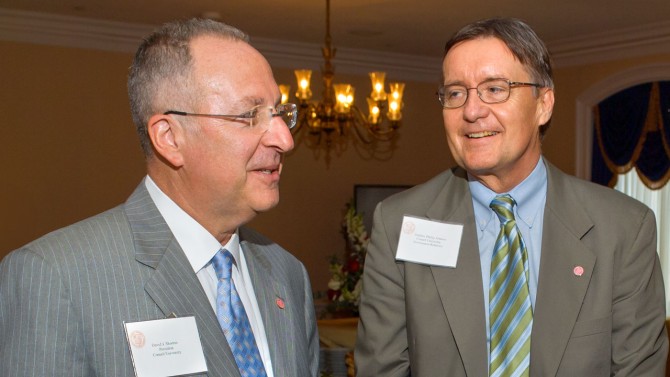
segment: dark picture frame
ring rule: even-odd
[[[373,214],[377,204],[381,201],[389,196],[412,187],[411,185],[392,185],[370,184],[356,184],[354,187],[354,200],[356,212],[363,215],[363,221],[366,231],[370,234],[372,227]]]

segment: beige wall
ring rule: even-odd
[[[0,155],[4,172],[0,192],[0,256],[45,233],[124,202],[144,174],[143,160],[129,115],[125,85],[126,73],[132,57],[128,54],[4,42],[0,42],[0,138],[3,144]],[[251,225],[295,254],[308,268],[315,290],[324,290],[328,279],[328,257],[334,254],[341,255],[344,247],[340,226],[345,203],[352,197],[354,184],[418,184],[454,163],[447,149],[441,124],[441,112],[434,95],[436,84],[408,82],[405,91],[404,123],[393,155],[385,160],[363,159],[352,145],[339,156],[333,155],[327,167],[323,155],[317,156],[302,144],[287,157],[281,186],[282,198],[278,207],[254,220]],[[546,156],[563,170],[573,173],[575,164],[575,97],[591,85],[622,69],[655,61],[668,61],[668,55],[556,70],[557,101],[553,125],[545,141]],[[369,89],[367,78],[336,74],[337,81],[351,81],[356,87],[361,101]],[[288,70],[276,70],[277,81],[293,84],[293,74]]]
[[[123,201],[143,174],[143,159],[130,120],[124,82],[131,55],[125,54],[0,42],[0,146],[0,158],[3,172],[0,187],[0,255],[42,234],[94,214]]]

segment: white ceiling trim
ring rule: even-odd
[[[626,29],[614,30],[583,36],[579,38],[561,40],[551,43],[548,47],[553,57],[555,66],[562,67],[594,63],[661,53],[670,53],[670,22],[652,23]]]
[[[141,40],[156,26],[90,19],[0,8],[0,40],[109,51],[134,53]],[[549,44],[556,67],[578,65],[657,53],[670,53],[670,22],[660,24],[646,25],[635,28],[598,34]],[[441,62],[441,57],[426,57],[395,53],[345,48],[338,48],[337,55],[333,61],[337,72],[364,75],[373,70],[385,70],[389,80],[428,82],[439,83]],[[321,54],[321,45],[307,43],[282,41],[264,38],[252,38],[252,44],[260,50],[274,67],[319,69],[323,61]]]
[[[347,48],[342,48],[335,46],[336,52],[333,62],[336,73],[357,74],[365,75],[373,71],[385,71],[388,81],[410,81],[429,82],[438,84],[440,80],[441,66],[442,59],[387,52]],[[273,67],[296,69],[302,68],[315,70],[319,70],[324,62],[321,53],[322,45],[298,42],[279,41],[270,39],[251,37],[251,43],[263,53],[267,58]]]
[[[10,10],[0,8],[0,39],[10,41],[69,47],[121,52],[134,52],[144,36],[151,32],[153,26],[126,23],[105,21],[33,12]]]
[[[147,25],[97,20],[75,17],[6,9],[0,8],[0,40],[28,43],[119,52],[134,53],[143,38],[154,29],[156,25]],[[333,61],[337,72],[353,74],[365,74],[374,70],[386,71],[388,80],[400,81],[439,82],[441,59],[356,49],[338,48],[336,57]],[[321,45],[252,37],[251,43],[259,49],[274,67],[319,69],[323,61],[321,54]]]

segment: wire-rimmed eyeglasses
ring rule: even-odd
[[[296,104],[287,103],[277,105],[276,107],[264,105],[259,105],[252,108],[252,109],[241,114],[234,115],[222,114],[212,114],[192,113],[174,110],[169,110],[163,113],[165,115],[173,114],[183,116],[191,116],[217,118],[234,121],[241,120],[248,122],[248,127],[254,129],[266,130],[270,123],[273,117],[281,117],[290,130],[296,125],[298,113]]]
[[[469,88],[463,85],[457,84],[445,85],[439,88],[437,92],[438,99],[444,108],[458,108],[464,105],[467,100],[470,89],[476,89],[477,94],[484,103],[491,104],[501,103],[506,101],[510,98],[511,89],[517,87],[542,87],[542,85],[537,83],[518,82],[514,82],[504,79],[492,79],[481,82],[475,88]]]

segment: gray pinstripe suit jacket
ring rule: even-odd
[[[215,314],[187,259],[149,196],[142,182],[125,204],[91,218],[49,234],[9,254],[0,265],[0,374],[10,376],[134,376],[132,364],[122,323],[163,318],[174,312],[178,316],[195,315],[208,368],[207,376],[236,376],[240,375]],[[311,289],[306,270],[302,264],[282,248],[250,229],[240,228],[240,241],[246,257],[267,335],[275,376],[316,376],[318,367],[318,340]],[[278,297],[283,299],[286,308],[281,309],[274,303]]]

